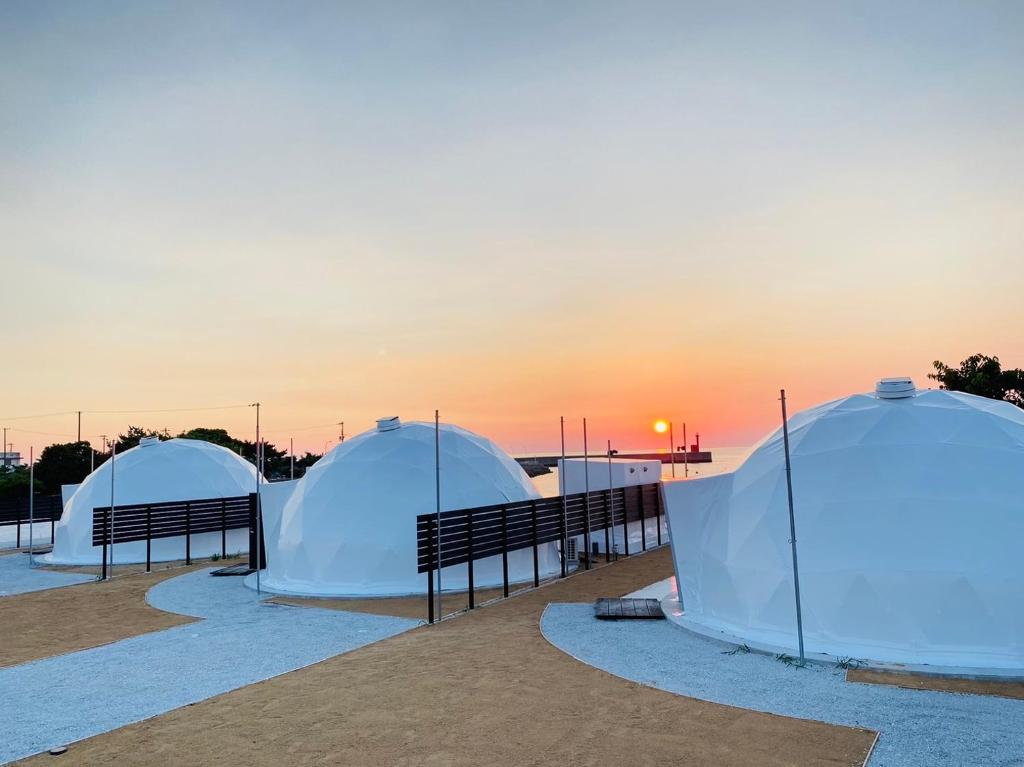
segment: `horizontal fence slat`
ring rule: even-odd
[[[93,510],[93,546],[103,546],[104,539],[115,544],[137,541],[185,536],[187,532],[192,535],[232,530],[249,527],[250,496],[235,496],[222,499],[200,499],[192,501],[175,501],[146,504],[134,504],[110,507],[98,507]]]
[[[561,540],[563,525],[568,538],[583,535],[589,530],[591,535],[626,523],[653,518],[661,513],[661,498],[658,483],[613,489],[610,498],[607,489],[531,501],[523,501],[442,512],[440,516],[440,536],[436,534],[437,514],[425,514],[417,516],[417,572],[424,573],[436,568],[438,536],[440,540],[440,567],[467,563],[471,546],[468,540],[469,520],[472,516],[472,551],[474,561],[500,555],[503,550],[510,553]]]

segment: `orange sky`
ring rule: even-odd
[[[384,415],[453,421],[490,436],[514,453],[557,448],[559,415],[570,418],[578,448],[578,418],[588,416],[596,445],[657,446],[650,424],[657,416],[688,423],[709,446],[750,444],[778,423],[777,389],[788,388],[794,409],[870,387],[881,376],[911,374],[921,386],[934,358],[953,362],[979,351],[1023,367],[1024,184],[1022,15],[1017,8],[941,7],[917,14],[880,4],[869,9],[729,10],[667,3],[644,13],[616,4],[545,8],[408,8],[405,16],[311,6],[282,22],[271,10],[226,4],[217,11],[141,9],[97,21],[71,5],[58,17],[28,4],[0,29],[5,61],[0,122],[1,315],[6,316],[0,422],[21,451],[74,433],[74,417],[10,420],[18,416],[73,410],[173,409],[262,401],[270,440],[320,452],[342,419],[353,435]],[[250,410],[85,416],[83,434],[113,433],[133,424],[175,431],[201,424],[251,434]]]

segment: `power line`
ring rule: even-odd
[[[74,415],[78,411],[66,411],[61,412],[33,415],[28,415],[8,417],[2,417],[0,420],[4,422],[18,420],[37,419],[68,415]]]
[[[159,413],[182,412],[190,412],[220,410],[243,408],[248,407],[248,405],[233,405],[187,408],[156,409],[144,410],[101,410],[89,411],[83,410],[82,414],[138,414]]]
[[[334,423],[296,428],[276,428],[271,431],[278,433],[289,433],[303,431],[308,431],[317,429],[332,428],[337,426],[337,422]]]
[[[29,434],[59,437],[75,437],[75,434],[67,433],[57,433],[45,432],[23,429],[12,427],[8,427],[8,431]],[[98,437],[103,435],[83,435],[87,437]]]

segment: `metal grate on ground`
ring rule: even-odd
[[[594,602],[595,618],[605,620],[642,619],[665,619],[659,600],[653,599],[631,598],[599,598]]]

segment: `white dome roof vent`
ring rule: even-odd
[[[401,422],[399,416],[392,416],[390,417],[385,417],[377,419],[377,428],[378,432],[382,432],[391,431],[397,429],[401,426]]]
[[[916,393],[916,389],[912,380],[907,377],[899,377],[895,378],[882,378],[876,385],[875,393],[877,398],[882,399],[899,399],[913,397]]]
[[[161,439],[157,436],[147,436],[140,439],[138,446],[142,448],[149,447],[159,443]]]

